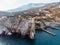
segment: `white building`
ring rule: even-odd
[[[59,7],[60,9],[60,4]]]
[[[46,14],[46,16],[51,17],[53,15],[51,14]]]

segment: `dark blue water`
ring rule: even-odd
[[[35,36],[35,40],[31,40],[28,38],[23,39],[23,38],[15,36],[0,36],[0,45],[60,45],[60,30],[57,30],[49,29],[49,31],[53,32],[58,36],[52,36],[46,33],[41,31],[39,32],[37,31]]]

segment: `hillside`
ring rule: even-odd
[[[46,18],[47,16],[47,19],[51,18],[55,20],[59,20],[60,22],[60,2],[53,2],[55,3],[50,3],[45,5],[45,6],[35,8],[27,9],[29,10],[20,11],[13,13],[16,15],[22,15],[26,16],[25,15],[29,16],[32,15],[30,16],[40,15],[44,16],[44,14]]]
[[[39,7],[31,8],[26,10],[14,12],[11,12],[7,11],[9,12],[4,12],[0,11],[0,16],[9,16],[14,15],[18,15],[27,16],[25,15],[30,16],[34,16],[39,15],[47,18],[48,19],[52,19],[50,20],[54,19],[56,21],[57,19],[60,23],[60,2],[55,2],[53,3],[49,3],[43,6]],[[35,5],[35,6],[39,4],[29,4],[31,5]]]

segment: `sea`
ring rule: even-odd
[[[12,35],[14,36],[5,36],[7,35],[3,36],[0,36],[0,45],[60,45],[60,29],[60,25],[58,25],[57,28],[59,28],[58,30],[48,28],[48,30],[56,34],[56,36],[53,36],[45,32],[41,31],[36,31],[35,38],[34,40],[29,39],[28,37],[22,38],[23,37]]]

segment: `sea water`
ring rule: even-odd
[[[36,31],[35,38],[34,40],[30,40],[28,37],[24,38],[19,37],[15,36],[0,36],[0,45],[60,45],[60,29],[58,30],[48,29],[50,31],[56,34],[56,36],[50,36],[52,35],[45,33],[47,32],[40,31]],[[60,28],[60,25],[58,27]]]

